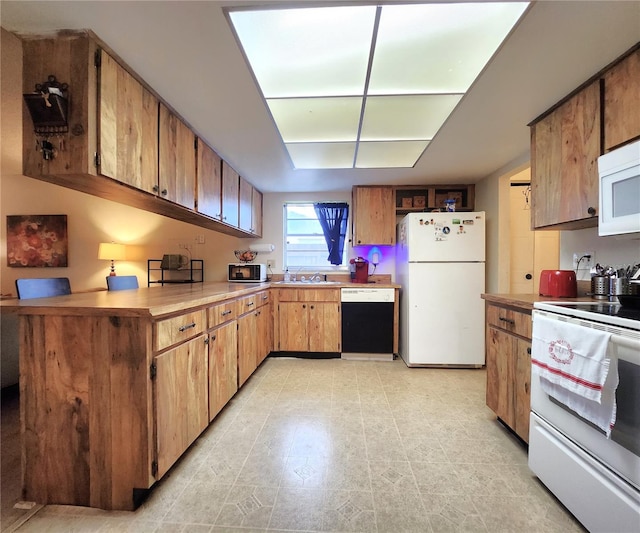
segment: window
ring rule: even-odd
[[[329,254],[327,244],[322,227],[315,210],[314,203],[285,203],[284,208],[284,232],[285,244],[284,265],[285,269],[322,270],[333,270],[342,268],[341,265],[332,265],[328,258]],[[345,237],[343,246],[342,265],[344,265],[344,249],[347,240]]]

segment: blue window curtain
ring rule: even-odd
[[[319,221],[322,227],[329,253],[328,259],[331,265],[342,265],[344,244],[346,236],[349,208],[347,203],[315,203],[314,208]]]

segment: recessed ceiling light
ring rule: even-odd
[[[412,167],[525,11],[529,2],[465,2],[315,7],[253,8],[227,9],[229,20],[286,149],[295,168],[375,168]]]

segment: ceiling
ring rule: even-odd
[[[529,134],[528,123],[640,40],[640,1],[536,1],[464,97],[413,168],[393,169],[294,170],[223,12],[224,6],[265,5],[264,1],[65,1],[1,1],[0,24],[7,30],[20,34],[45,33],[60,29],[91,29],[189,123],[228,163],[263,192],[345,191],[353,185],[379,184],[473,183],[498,171],[525,163],[529,157]],[[319,5],[319,2],[280,2],[289,5]]]

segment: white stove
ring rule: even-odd
[[[572,327],[565,330],[563,339],[570,347],[589,328],[611,333],[607,353],[611,386],[615,386],[615,423],[609,437],[598,427],[585,419],[572,409],[553,398],[537,373],[531,375],[531,409],[528,466],[589,531],[637,532],[640,525],[640,310],[621,306],[618,302],[586,302],[535,302],[532,316],[535,336],[536,322],[539,317],[580,326],[579,331]],[[532,358],[540,359],[541,343],[537,343],[532,349]],[[617,372],[612,374],[613,364]]]
[[[634,330],[640,331],[640,309],[623,307],[617,302],[598,301],[568,302],[549,301],[534,303],[534,308],[562,315],[579,318],[587,320]]]

